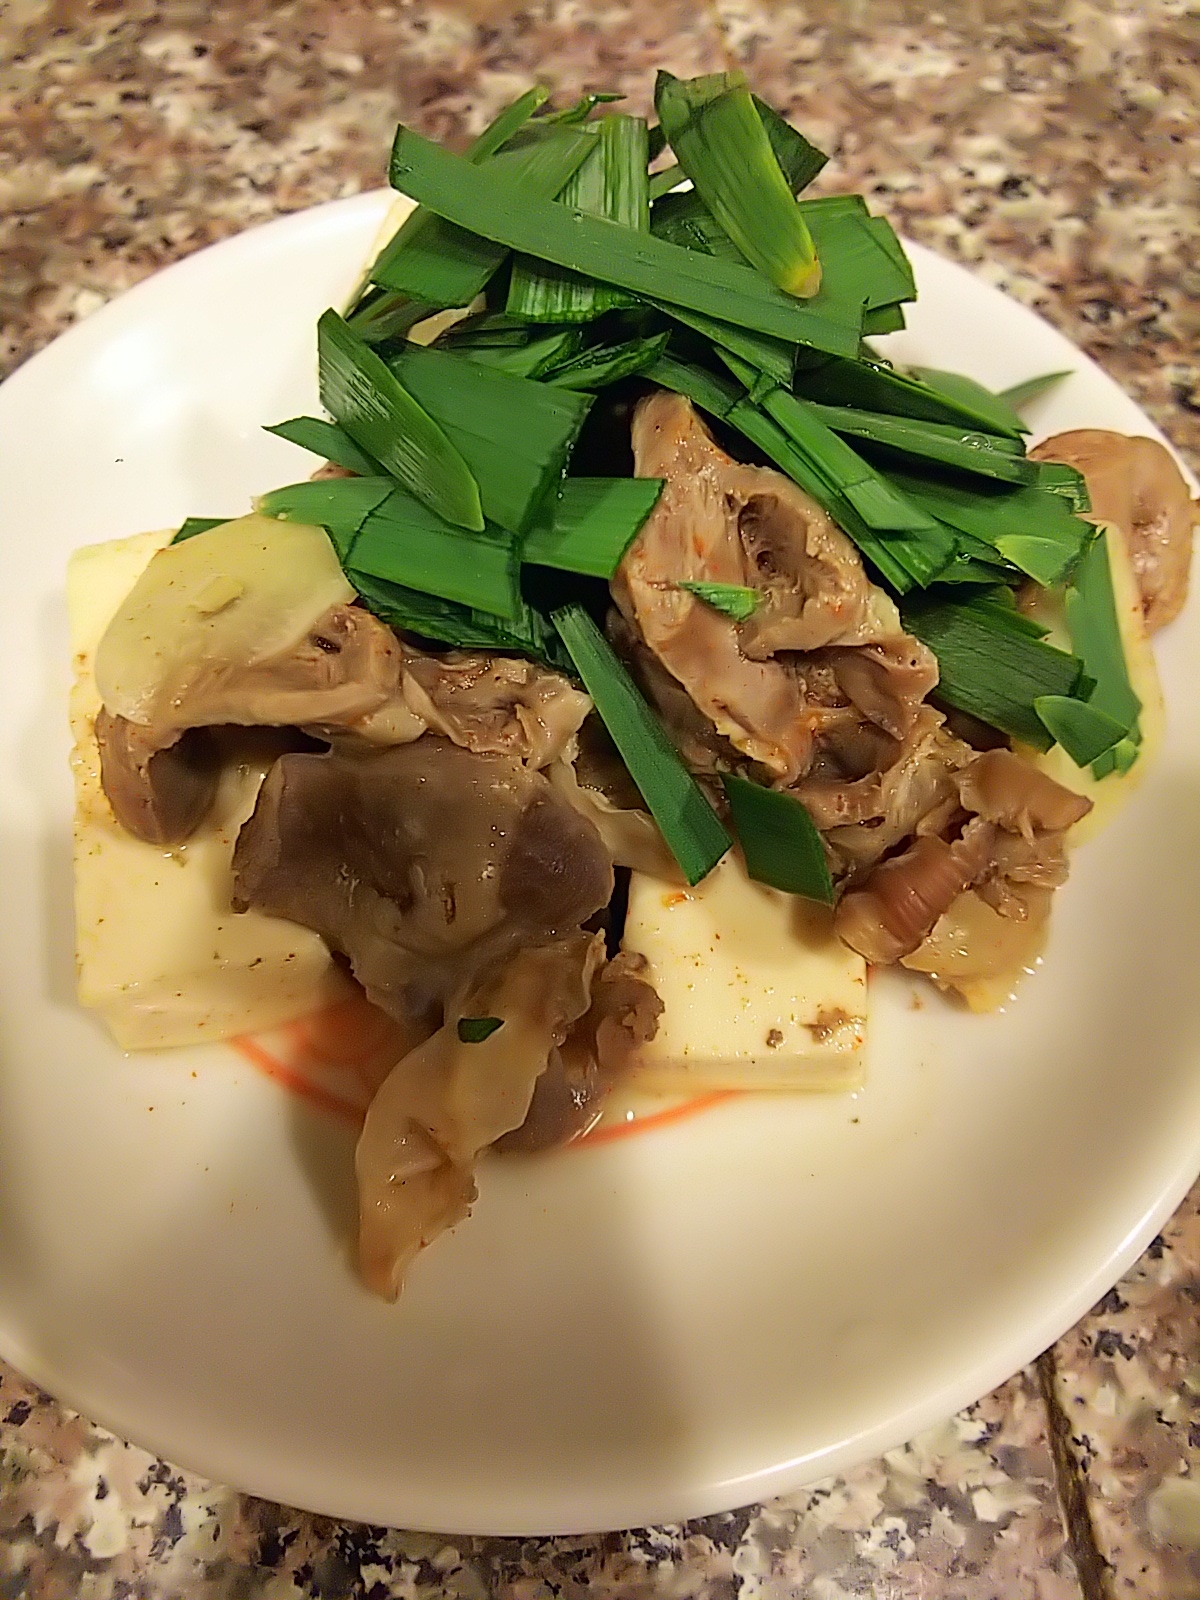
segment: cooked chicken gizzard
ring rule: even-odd
[[[345,956],[370,999],[426,1037],[396,1065],[371,1105],[358,1149],[361,1270],[370,1288],[394,1298],[407,1263],[423,1244],[465,1215],[474,1197],[474,1165],[482,1150],[519,1129],[518,1148],[538,1148],[577,1133],[640,1042],[653,1035],[661,1005],[634,960],[605,961],[603,937],[580,926],[608,903],[614,886],[611,859],[597,831],[541,774],[508,755],[471,753],[428,733],[414,742],[379,751],[353,746],[282,756],[264,782],[254,814],[241,831],[234,856],[235,902],[312,927]],[[484,1040],[462,1039],[457,1026],[463,1017],[499,1019],[500,1026]]]
[[[1176,618],[1186,598],[1194,532],[1200,524],[1200,502],[1194,499],[1172,455],[1155,439],[1125,436],[1107,430],[1087,429],[1064,433],[1045,440],[1030,452],[1033,459],[1066,463],[1077,468],[1085,477],[1094,516],[1118,524],[1127,539],[1135,577],[1141,593],[1147,631],[1152,633]]]
[[[479,754],[506,753],[538,769],[560,757],[590,709],[590,701],[563,677],[532,662],[461,650],[432,655],[399,640],[390,628],[360,606],[340,605],[331,608],[295,647],[254,663],[202,663],[171,694],[162,696],[147,724],[102,713],[96,724],[103,787],[118,820],[131,834],[157,844],[177,843],[189,836],[204,818],[214,796],[219,772],[197,730],[228,724],[243,726],[295,726],[328,741],[347,737],[382,746],[409,743],[430,729]]]
[[[621,615],[609,632],[643,682],[693,770],[759,769],[805,804],[824,837],[829,864],[843,891],[834,924],[843,939],[873,962],[892,963],[915,952],[959,899],[970,892],[1005,919],[1024,921],[1036,902],[1029,894],[1066,879],[1065,833],[1091,806],[1004,748],[980,751],[947,729],[944,714],[926,702],[937,681],[936,661],[923,645],[904,633],[894,602],[869,581],[857,551],[808,496],[771,469],[738,464],[718,447],[686,399],[660,392],[641,402],[632,427],[636,472],[667,479],[662,498],[623,562],[612,591]],[[752,586],[762,598],[751,618],[739,624],[676,586],[680,578]]]
[[[937,677],[936,662],[925,647],[903,634],[895,604],[868,579],[852,543],[809,496],[777,471],[738,464],[718,447],[686,398],[660,391],[640,402],[632,425],[636,474],[666,479],[662,497],[623,560],[611,588],[627,625],[682,688],[714,732],[786,785],[806,775],[813,762],[815,743],[827,728],[863,715],[903,734]],[[755,587],[762,598],[753,616],[739,624],[678,585],[687,580]],[[871,646],[874,654],[850,662],[847,647]]]
[[[235,902],[312,927],[345,956],[371,1000],[402,1019],[428,1016],[436,1023],[448,998],[470,975],[530,943],[545,943],[573,931],[607,904],[614,886],[612,864],[598,833],[542,776],[510,756],[474,754],[428,733],[414,742],[378,751],[348,746],[325,753],[289,753],[276,762],[264,783],[253,815],[241,830],[234,856]]]

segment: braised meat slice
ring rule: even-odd
[[[339,604],[329,609],[297,644],[276,654],[252,661],[205,657],[193,664],[186,681],[157,699],[145,724],[102,711],[95,729],[101,760],[101,782],[118,821],[131,834],[153,843],[175,843],[189,836],[204,818],[216,786],[216,770],[192,731],[230,724],[245,726],[310,726],[322,732],[335,726],[352,726],[397,697],[402,655],[393,632],[361,607]],[[411,720],[410,739],[425,727]]]
[[[591,709],[591,700],[564,676],[529,660],[480,652],[454,650],[432,655],[403,642],[402,696],[409,709],[429,728],[477,754],[509,754],[539,769],[560,757]]]
[[[531,943],[546,942],[573,931],[608,903],[613,887],[612,863],[595,827],[555,791],[545,778],[510,757],[474,755],[437,736],[426,735],[415,742],[387,749],[335,748],[329,752],[287,754],[274,764],[237,842],[233,859],[235,908],[255,908],[311,927],[347,959],[371,1000],[401,1019],[431,1017],[438,1021],[447,999],[471,974]]]
[[[854,546],[815,502],[791,481],[771,469],[736,463],[718,447],[687,400],[661,391],[641,401],[635,413],[632,438],[636,472],[666,479],[660,501],[626,554],[611,589],[633,641],[628,653],[649,652],[660,670],[681,686],[715,739],[703,742],[690,730],[684,747],[725,742],[786,785],[806,775],[813,761],[815,742],[830,724],[867,718],[902,734],[911,726],[922,699],[937,682],[936,662],[924,646],[903,634],[895,604],[869,580]],[[755,588],[760,601],[750,617],[739,623],[680,586],[697,580]],[[650,690],[659,705],[669,697],[650,683]],[[857,661],[860,646],[872,652]]]
[[[1077,468],[1085,477],[1094,516],[1117,524],[1125,535],[1141,596],[1147,631],[1152,633],[1178,616],[1186,598],[1194,531],[1200,523],[1200,503],[1192,498],[1188,485],[1170,453],[1156,440],[1094,429],[1067,432],[1045,440],[1029,453],[1034,459],[1067,463]]]

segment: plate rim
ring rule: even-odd
[[[1029,1353],[1015,1364],[1000,1346],[937,1389],[823,1451],[798,1456],[713,1487],[711,1494],[681,1502],[678,1496],[644,1508],[631,1520],[613,1496],[612,1509],[591,1520],[558,1525],[535,1519],[524,1527],[460,1518],[451,1524],[423,1523],[430,1531],[459,1534],[537,1536],[590,1533],[650,1523],[686,1521],[789,1492],[891,1449],[990,1392],[1066,1333],[1133,1264],[1182,1201],[1200,1170],[1200,1129],[1191,1156],[1162,1177],[1156,1200],[1131,1226],[1110,1254],[1028,1328],[1020,1344]],[[318,213],[329,216],[382,215],[393,194],[387,190],[374,190],[280,216],[230,235],[155,272],[62,334],[21,364],[0,386],[0,408],[55,362],[71,364],[76,351],[105,336],[109,317],[128,316],[131,298],[173,290],[204,268],[212,252],[250,251],[268,235],[295,228]],[[246,1482],[244,1473],[177,1449],[152,1426],[130,1426],[124,1416],[108,1414],[64,1373],[10,1336],[9,1317],[0,1314],[0,1354],[35,1383],[112,1432],[202,1476],[287,1505],[346,1520],[363,1520],[363,1511],[322,1495],[319,1504],[296,1492],[289,1470]],[[1113,383],[1103,368],[1031,307],[1021,306],[1070,347],[1075,360]],[[1146,430],[1169,448],[1195,489],[1197,480],[1172,443],[1139,407]],[[973,279],[969,268],[905,239],[907,249]],[[987,283],[992,294],[1005,292]]]

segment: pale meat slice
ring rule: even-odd
[[[641,402],[632,423],[635,475],[666,479],[659,502],[621,563],[612,583],[613,599],[656,657],[686,690],[694,704],[735,747],[788,782],[807,769],[812,743],[801,692],[793,676],[781,663],[750,661],[741,650],[735,622],[677,585],[688,580],[747,586],[751,580],[748,562],[737,532],[738,503],[726,481],[735,464],[717,448],[686,400],[661,391]]]
[[[473,753],[510,755],[538,769],[559,758],[592,707],[590,700],[561,674],[529,661],[481,652],[428,653],[398,639],[389,627],[359,605],[339,605],[330,609],[295,647],[255,662],[203,662],[194,670],[184,692],[170,698],[147,726],[102,712],[96,723],[103,786],[118,821],[132,834],[151,843],[177,843],[190,836],[207,813],[221,771],[199,732],[215,725],[295,726],[332,743],[347,738],[379,746],[407,744],[431,729]]]
[[[975,751],[946,731],[942,713],[924,704],[901,742],[870,726],[848,731],[825,743],[813,773],[793,790],[825,834],[836,876],[857,879],[914,833],[942,833],[962,809],[955,781],[956,773],[974,759]]]
[[[370,1105],[356,1152],[359,1199],[359,1265],[365,1284],[387,1300],[397,1297],[406,1268],[424,1244],[467,1215],[475,1195],[474,1169],[480,1153],[503,1135],[520,1127],[528,1114],[537,1081],[576,1020],[590,1009],[592,972],[603,962],[603,936],[578,932],[556,943],[521,950],[469,981],[450,1001],[444,1025],[398,1063]],[[501,1025],[480,1042],[464,1042],[457,1026],[463,1017],[498,1019]]]
[[[1029,453],[1033,459],[1066,463],[1077,468],[1085,477],[1094,517],[1117,524],[1125,535],[1142,602],[1147,631],[1152,633],[1174,619],[1186,600],[1194,531],[1200,523],[1200,502],[1192,498],[1187,483],[1170,453],[1156,440],[1097,429],[1085,429],[1059,434],[1042,442]]]
[[[528,1153],[561,1145],[585,1131],[598,1117],[603,1099],[634,1062],[640,1047],[655,1037],[664,1004],[648,979],[648,964],[642,955],[622,950],[594,973],[589,1010],[574,1023],[560,1047],[551,1052],[545,1071],[538,1077],[529,1110],[521,1126],[499,1139],[494,1147],[502,1153]]]
[[[272,726],[352,727],[398,697],[402,651],[392,631],[358,606],[339,604],[329,609],[295,646],[257,661],[205,659],[193,665],[185,685],[177,692],[160,698],[148,723],[136,723],[102,710],[94,729],[100,753],[102,785],[118,822],[134,836],[155,844],[177,843],[191,835],[207,813],[219,779],[220,765],[207,754],[196,732],[221,725]],[[404,733],[412,739],[425,729],[409,715]]]
[[[479,754],[509,754],[539,770],[562,756],[591,709],[591,700],[563,675],[529,660],[481,652],[451,650],[436,655],[402,642],[403,661],[401,694],[409,710],[428,728]]]
[[[922,697],[936,682],[936,667],[925,647],[904,638],[895,605],[868,580],[854,546],[802,490],[774,470],[739,464],[718,447],[686,398],[660,391],[639,403],[632,437],[636,474],[666,479],[663,496],[622,562],[612,585],[613,597],[635,635],[680,685],[720,737],[786,784],[802,776],[812,763],[814,740],[828,722],[829,699],[814,703],[798,662],[832,647],[848,657],[853,647],[904,641],[900,660],[880,657],[875,669],[851,670],[839,707],[857,703],[857,692],[868,698],[867,717],[884,707],[885,724],[905,728]],[[739,623],[679,586],[696,581],[752,587],[760,593],[760,603],[751,618]]]

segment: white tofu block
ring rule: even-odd
[[[645,956],[664,1008],[656,1038],[643,1049],[633,1086],[664,1093],[706,1092],[718,1089],[845,1091],[861,1084],[866,1026],[866,963],[833,936],[831,915],[825,908],[750,881],[739,858],[732,854],[695,888],[683,890],[634,872],[623,946]]]
[[[210,818],[186,844],[167,850],[136,840],[117,825],[102,789],[93,723],[100,704],[92,672],[95,649],[112,615],[154,554],[171,538],[170,529],[84,548],[74,554],[68,567],[67,596],[75,679],[70,706],[76,798],[74,837],[76,936],[79,999],[101,1015],[119,1046],[129,1049],[201,1043],[273,1026],[316,1009],[345,993],[345,983],[321,938],[306,928],[254,912],[237,915],[231,910],[231,858],[239,827],[252,810],[264,769],[250,762],[227,771]]]

